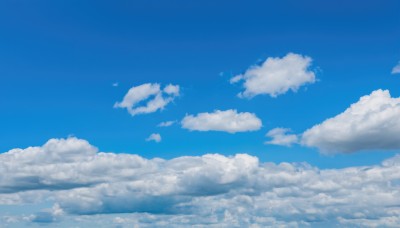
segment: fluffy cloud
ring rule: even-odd
[[[250,131],[254,131],[258,130],[262,127],[262,123],[260,119],[253,113],[245,112],[238,113],[237,110],[231,110],[233,109],[224,111],[217,110],[212,113],[200,113],[195,116],[191,115],[186,115],[181,122],[183,128],[188,129],[192,131],[223,131],[231,133]]]
[[[168,127],[173,125],[176,121],[164,121],[166,122],[162,122],[157,125],[159,127]]]
[[[274,128],[267,133],[266,136],[272,138],[270,141],[264,142],[267,144],[279,145],[286,146],[290,146],[293,144],[298,142],[298,136],[293,134],[287,134],[292,130],[285,128]]]
[[[343,152],[347,153],[364,150],[371,150],[378,149],[383,150],[400,149],[400,143],[399,137],[400,133],[400,98],[392,98],[388,90],[377,90],[368,95],[361,97],[359,101],[353,104],[342,113],[332,118],[326,120],[320,124],[314,126],[303,133],[301,141],[303,145],[319,148],[322,152],[327,153]]]
[[[400,62],[393,68],[391,73],[394,74],[399,74],[400,72]]]
[[[248,69],[244,73],[231,78],[230,82],[235,83],[244,80],[243,85],[245,89],[244,92],[239,93],[238,96],[248,98],[263,94],[267,94],[273,97],[283,94],[291,90],[295,92],[301,86],[315,82],[316,78],[314,73],[308,69],[311,64],[312,60],[309,56],[304,56],[292,53],[290,53],[282,58],[277,58],[269,57],[260,65],[253,66]]]
[[[133,87],[132,87],[124,97],[121,102],[116,102],[114,106],[116,108],[126,108],[131,115],[134,116],[139,114],[143,114],[155,112],[164,109],[166,105],[173,101],[175,97],[179,96],[179,91],[180,89],[178,85],[174,85],[170,84],[166,86],[163,90],[160,89],[160,85],[156,83],[148,83]]]
[[[160,134],[156,133],[152,133],[147,139],[146,137],[146,141],[153,141],[158,143],[161,142],[162,139]]]
[[[46,192],[47,198],[55,200],[55,206],[27,218],[31,221],[42,222],[58,222],[61,227],[64,222],[69,226],[74,223],[93,225],[112,226],[119,225],[129,227],[136,225],[143,227],[160,226],[175,227],[192,225],[218,227],[281,226],[289,227],[304,226],[338,226],[360,224],[367,226],[389,226],[397,223],[400,215],[400,157],[396,156],[383,162],[379,165],[371,166],[321,170],[307,164],[273,163],[260,163],[257,158],[246,154],[227,156],[212,154],[194,157],[188,156],[167,160],[157,158],[148,160],[137,155],[98,152],[96,148],[84,140],[74,138],[49,140],[44,146],[15,149],[0,155],[0,198],[4,198],[8,195],[39,194]],[[1,221],[17,223],[17,217],[3,216]],[[111,214],[124,213],[120,215]]]

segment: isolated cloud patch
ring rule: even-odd
[[[146,137],[146,141],[153,141],[158,143],[161,142],[162,139],[160,134],[156,133],[152,133],[147,139]]]
[[[276,58],[272,57],[267,58],[261,65],[252,66],[248,69],[244,73],[231,78],[230,83],[236,83],[243,80],[244,91],[238,94],[239,97],[246,98],[251,98],[257,95],[267,94],[272,97],[276,97],[291,90],[295,92],[299,89],[298,88],[304,85],[314,83],[316,79],[314,72],[309,70],[312,60],[310,57],[292,53],[290,53],[281,58],[277,57]]]
[[[287,134],[292,131],[291,130],[287,128],[274,128],[267,133],[266,136],[271,138],[271,140],[264,142],[267,144],[279,145],[286,146],[290,146],[293,144],[298,143],[298,136],[294,134]]]
[[[177,85],[168,84],[162,91],[160,88],[160,84],[154,83],[147,83],[138,86],[132,87],[126,94],[121,102],[116,102],[113,108],[126,108],[131,115],[134,116],[139,114],[143,114],[152,113],[163,109],[179,95],[180,87]]]
[[[332,118],[326,120],[320,124],[314,126],[303,133],[301,143],[307,146],[319,148],[323,153],[331,153],[342,152],[347,153],[364,150],[372,150],[376,149],[385,150],[400,149],[400,98],[392,98],[388,90],[377,90],[368,95],[361,97],[359,101],[353,104],[342,113]]]
[[[162,122],[157,125],[159,127],[168,127],[173,125],[176,121],[164,121],[166,122]]]
[[[259,130],[262,126],[262,122],[255,114],[247,112],[241,112],[239,113],[235,110],[230,109],[230,110],[223,111],[217,110],[212,113],[200,113],[195,116],[193,115],[189,115],[185,116],[181,122],[183,128],[193,131],[222,131],[232,133],[240,132],[253,131]]]
[[[131,222],[145,227],[156,224],[169,227],[198,225],[205,226],[248,227],[252,225],[265,226],[332,226],[358,224],[383,226],[399,222],[400,210],[400,157],[396,156],[385,161],[380,165],[339,169],[318,169],[307,164],[273,163],[260,163],[256,157],[245,154],[226,156],[215,154],[208,154],[201,156],[185,156],[169,160],[159,159],[146,159],[137,155],[100,152],[86,141],[74,138],[51,140],[41,147],[31,147],[24,149],[15,149],[0,155],[0,199],[13,198],[18,194],[23,201],[27,195],[46,194],[46,198],[54,199],[55,205],[52,209],[42,210],[30,218],[34,222],[52,222],[56,220],[62,223],[64,215],[85,216],[79,217],[79,221],[90,220],[92,224],[99,220],[98,214],[107,215],[118,213],[133,213],[130,218],[109,219],[118,223]],[[6,221],[12,221],[11,217],[3,217]]]
[[[400,72],[400,62],[393,68],[391,73],[394,74],[399,74]]]

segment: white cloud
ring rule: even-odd
[[[299,89],[298,88],[306,84],[314,83],[316,79],[314,73],[308,69],[310,67],[312,60],[310,57],[292,53],[289,53],[282,58],[276,57],[278,58],[269,57],[260,65],[252,66],[242,74],[233,77],[230,81],[232,83],[236,83],[244,79],[243,85],[245,90],[237,95],[240,97],[250,98],[257,95],[266,94],[270,95],[272,97],[276,97],[291,90],[295,92]]]
[[[223,131],[231,133],[250,131],[254,131],[259,130],[262,126],[262,122],[255,114],[247,112],[241,112],[239,113],[235,110],[230,109],[230,110],[223,111],[217,110],[212,113],[200,113],[195,116],[191,115],[186,115],[181,122],[183,128],[188,129],[192,131]]]
[[[146,159],[137,155],[98,152],[96,148],[84,140],[73,138],[51,140],[41,147],[31,147],[24,149],[16,149],[0,154],[0,200],[8,195],[23,194],[35,194],[46,192],[47,196],[41,200],[46,203],[46,198],[55,201],[53,209],[45,210],[27,218],[31,221],[42,222],[52,222],[56,220],[59,226],[84,225],[115,226],[117,222],[131,227],[135,225],[142,227],[161,226],[166,227],[199,226],[222,227],[255,227],[276,226],[295,227],[300,226],[329,227],[358,224],[365,226],[389,226],[397,223],[400,215],[400,155],[396,156],[383,162],[379,165],[338,169],[318,169],[307,164],[273,163],[260,163],[256,157],[245,154],[226,156],[215,154],[208,154],[201,156],[185,156],[169,160],[159,159]],[[9,215],[0,218],[18,227],[18,219]]]
[[[264,142],[267,144],[279,145],[286,146],[290,146],[293,144],[298,142],[298,136],[294,134],[287,134],[292,130],[285,128],[274,128],[267,133],[266,136],[271,138],[273,138],[269,141]]]
[[[111,85],[114,87],[118,87],[120,85],[118,84],[120,83],[116,82]]]
[[[156,133],[152,133],[147,139],[146,137],[146,141],[153,141],[158,143],[161,142],[162,139],[160,134]]]
[[[319,148],[324,153],[346,152],[346,153],[364,150],[375,150],[373,149],[385,150],[400,149],[400,143],[399,137],[400,133],[400,98],[392,98],[388,90],[377,90],[368,95],[361,97],[359,101],[353,104],[342,113],[319,124],[305,131],[302,136],[302,144],[307,146]]]
[[[179,96],[180,89],[179,85],[174,85],[170,84],[166,86],[163,91],[168,94],[170,95]]]
[[[393,68],[391,73],[394,74],[399,74],[400,72],[400,62]]]
[[[140,114],[145,114],[155,112],[163,109],[179,95],[179,86],[170,84],[166,86],[163,90],[160,89],[160,85],[156,83],[148,83],[133,87],[132,87],[124,97],[121,102],[116,102],[114,106],[116,108],[126,108],[131,115],[134,116]]]
[[[166,122],[162,122],[157,125],[159,127],[168,127],[173,125],[176,121],[164,121]]]

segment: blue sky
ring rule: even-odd
[[[392,98],[400,97],[400,79],[398,74],[392,74],[392,70],[400,60],[400,2],[388,0],[380,1],[319,1],[315,0],[297,1],[175,1],[155,1],[1,1],[0,6],[0,103],[2,107],[0,114],[0,152],[6,152],[14,148],[23,148],[42,145],[52,138],[65,138],[72,136],[86,140],[104,152],[137,154],[146,159],[159,158],[170,159],[186,156],[201,156],[208,153],[216,153],[228,156],[243,153],[256,157],[262,162],[274,162],[307,163],[321,169],[377,165],[397,154],[399,147],[391,145],[373,145],[364,151],[322,153],[317,147],[296,143],[289,147],[263,143],[269,140],[265,133],[275,128],[289,128],[300,137],[308,129],[343,112],[362,97],[379,89],[389,90]],[[244,90],[242,83],[230,84],[230,79],[247,71],[251,66],[260,65],[269,58],[284,58],[290,52],[313,59],[307,70],[315,75],[315,82],[300,86],[297,92],[289,91],[275,97],[266,94],[241,99],[236,95]],[[192,131],[182,128],[181,122],[185,116],[230,109],[255,114],[262,122],[262,127],[254,131],[238,132],[233,134],[222,131]],[[147,83],[159,83],[162,89],[169,84],[179,85],[180,93],[162,111],[132,116],[123,108],[114,108],[114,104],[121,101],[129,89]],[[145,141],[153,133],[160,133],[162,142]],[[162,121],[177,121],[172,126],[162,128],[156,126]]]
[[[72,135],[87,139],[104,151],[137,153],[147,157],[161,157],[170,158],[182,155],[216,152],[226,154],[245,152],[259,156],[263,161],[307,161],[322,167],[328,167],[369,164],[393,154],[374,151],[358,156],[349,155],[332,158],[321,157],[312,149],[294,148],[280,148],[263,144],[265,132],[276,127],[287,127],[298,133],[328,118],[340,113],[361,96],[379,88],[390,90],[393,96],[400,95],[397,91],[400,81],[389,73],[400,57],[398,3],[394,1],[367,1],[362,4],[342,2],[332,3],[283,1],[279,3],[259,2],[248,4],[239,1],[188,3],[177,1],[167,3],[143,2],[119,2],[111,4],[107,2],[45,2],[19,4],[15,2],[7,1],[2,3],[1,58],[1,102],[4,110],[1,114],[1,151],[40,144],[51,138]],[[282,57],[290,52],[311,56],[318,82],[302,88],[296,93],[289,92],[279,97],[259,96],[249,100],[236,98],[241,86],[230,86],[229,78],[241,73],[250,66],[271,57]],[[210,112],[216,109],[234,109],[256,113],[263,121],[263,128],[257,132],[231,135],[223,132],[187,132],[176,125],[167,129],[157,129],[156,125],[161,121],[180,120],[187,113]],[[113,104],[120,99],[130,87],[149,82],[180,84],[183,95],[162,112],[132,117],[121,110],[112,109]],[[164,136],[161,144],[146,143],[143,139],[156,130]],[[119,87],[110,86],[118,81]]]

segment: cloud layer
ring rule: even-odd
[[[212,113],[200,113],[195,116],[191,115],[185,116],[181,122],[183,128],[193,131],[222,131],[232,133],[240,132],[253,131],[259,130],[262,126],[262,122],[255,114],[247,112],[241,112],[239,113],[235,110],[230,109],[230,110],[223,111],[217,110]]]
[[[359,101],[353,104],[342,113],[332,118],[326,120],[320,124],[314,126],[303,133],[301,143],[307,146],[319,148],[322,152],[327,153],[343,152],[347,153],[364,150],[375,150],[373,149],[385,150],[400,149],[400,98],[392,98],[388,90],[377,90],[368,95],[361,97]]]
[[[148,83],[133,87],[126,94],[121,102],[116,102],[114,106],[116,108],[126,108],[131,115],[134,116],[139,114],[143,114],[152,113],[163,109],[179,95],[180,87],[177,85],[168,84],[162,91],[160,88],[160,84],[154,83]]]
[[[32,221],[38,220],[50,222],[62,220],[61,216],[84,216],[78,221],[91,220],[92,224],[104,216],[116,213],[134,213],[127,217],[111,219],[113,223],[131,225],[138,224],[145,227],[157,225],[170,227],[196,225],[222,227],[247,227],[252,225],[267,226],[302,226],[311,225],[316,226],[353,225],[357,224],[389,226],[398,224],[400,215],[400,157],[396,156],[376,166],[354,167],[339,169],[320,170],[307,164],[273,163],[260,163],[257,158],[246,154],[239,154],[228,157],[216,154],[209,154],[197,157],[187,156],[169,160],[157,159],[147,159],[131,154],[102,153],[86,141],[75,138],[49,140],[44,146],[15,149],[0,155],[0,204],[17,204],[42,201],[46,198],[53,199],[55,204],[51,210],[27,217]],[[5,222],[14,220],[6,216],[1,218]]]
[[[230,83],[236,83],[243,80],[244,91],[238,94],[239,97],[251,98],[257,95],[266,94],[270,95],[272,97],[276,97],[289,91],[290,90],[296,92],[300,86],[313,83],[315,82],[315,74],[307,68],[310,67],[312,60],[310,57],[292,53],[290,53],[282,58],[276,57],[278,58],[269,57],[260,65],[253,66],[248,69],[244,73],[231,78]]]

